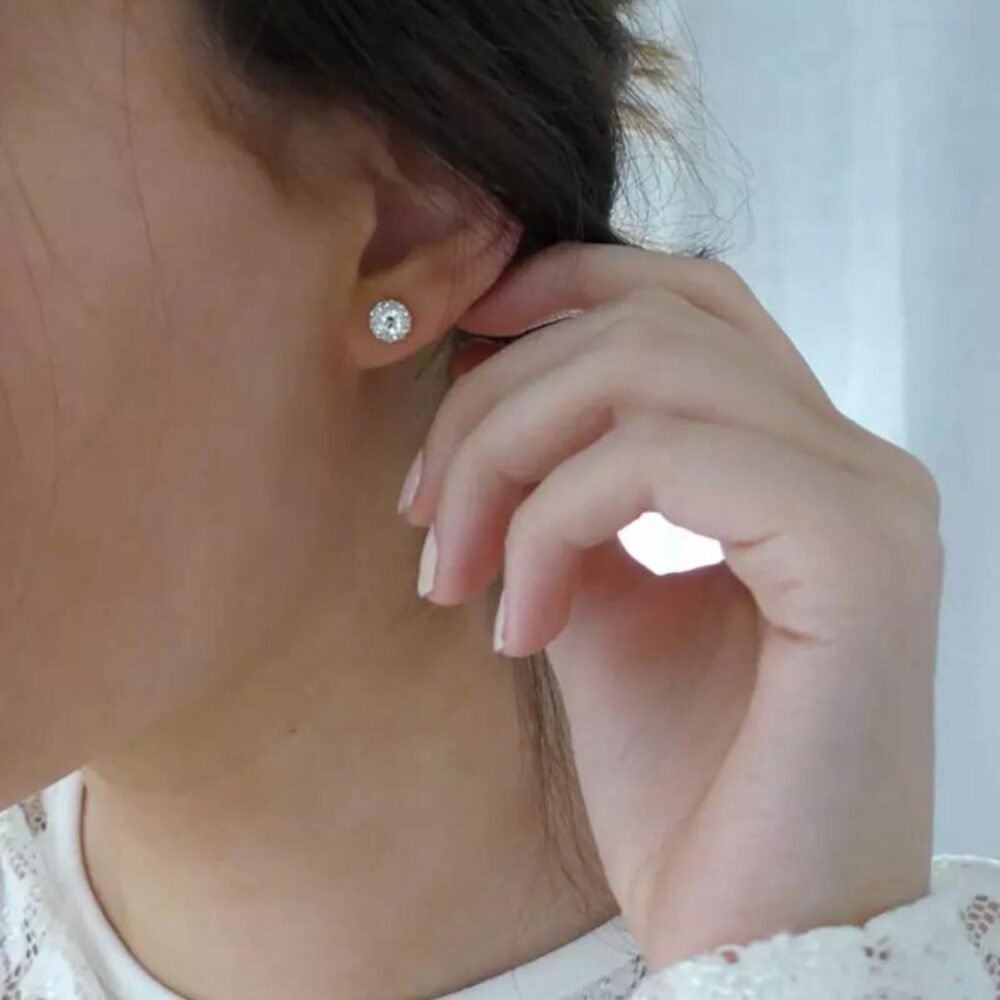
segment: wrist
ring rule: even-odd
[[[728,946],[741,947],[782,934],[799,935],[822,927],[863,926],[875,917],[925,897],[930,891],[929,863],[924,873],[901,880],[871,880],[864,885],[846,889],[844,884],[818,884],[815,878],[804,878],[794,886],[785,878],[738,895],[703,885],[689,905],[678,905],[683,894],[672,892],[670,906],[657,907],[633,929],[651,972]]]

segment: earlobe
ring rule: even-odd
[[[465,226],[443,241],[427,245],[413,245],[405,257],[383,272],[362,276],[356,288],[355,305],[352,311],[351,349],[356,365],[365,369],[395,363],[418,352],[443,336],[468,309],[492,287],[505,270],[518,245],[520,226],[496,224],[487,232],[481,218],[476,231],[472,225]]]
[[[350,349],[359,368],[371,368],[394,363],[425,348],[444,335],[457,319],[497,281],[517,249],[522,227],[463,179],[438,162],[427,162],[427,154],[417,151],[404,153],[397,148],[392,171],[373,169],[368,175],[366,197],[373,213],[366,241],[358,257],[351,318]]]

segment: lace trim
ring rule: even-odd
[[[1000,1000],[1000,863],[981,858],[938,856],[932,868],[932,895],[876,917],[863,927],[828,927],[797,935],[783,934],[744,946],[726,946],[651,974],[639,987],[632,1000],[890,1000]]]
[[[54,916],[57,911],[43,876],[32,832],[44,826],[44,811],[14,807],[0,814],[0,1000],[108,1000],[81,954],[66,937],[64,929]]]
[[[784,934],[745,946],[727,946],[649,975],[640,955],[586,989],[554,1000],[711,1000],[1000,1000],[1000,862],[975,857],[939,856],[933,863],[931,896],[875,917],[863,927],[828,927],[797,935]],[[43,801],[37,797],[0,815],[0,1000],[110,1000],[61,921],[58,890],[43,873],[34,837],[48,826]]]

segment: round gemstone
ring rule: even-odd
[[[402,340],[409,334],[412,324],[412,318],[410,312],[403,303],[393,299],[381,301],[374,306],[370,314],[370,328],[375,337],[384,343],[394,343]]]

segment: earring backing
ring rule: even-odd
[[[412,327],[412,316],[410,310],[401,302],[395,299],[385,299],[377,302],[370,312],[369,319],[369,324],[372,334],[380,341],[386,343],[395,343],[401,341],[407,337]]]

